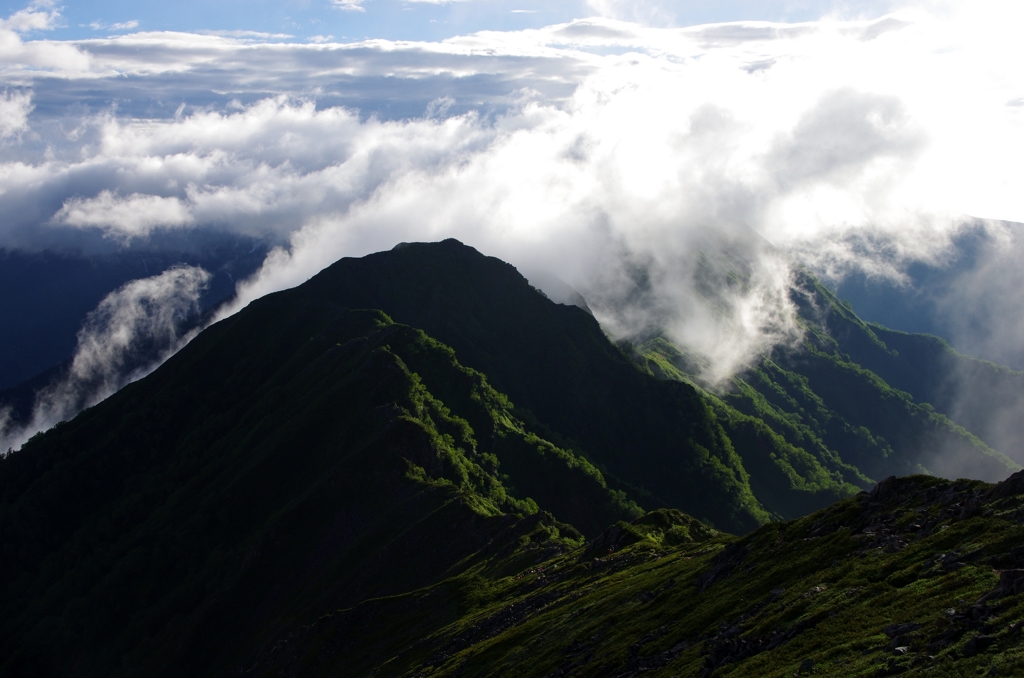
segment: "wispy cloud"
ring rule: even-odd
[[[364,0],[331,0],[331,4],[336,8],[343,11],[354,11],[365,12],[365,8],[363,6]]]
[[[131,20],[126,22],[110,23],[110,24],[98,21],[91,22],[88,26],[94,30],[106,30],[121,31],[132,30],[138,27],[140,24],[138,20]]]
[[[88,317],[78,335],[75,353],[67,372],[36,395],[32,413],[28,421],[20,425],[15,424],[0,410],[0,454],[11,448],[17,449],[36,432],[47,429],[107,397],[125,385],[146,375],[191,337],[181,331],[186,316],[196,311],[199,295],[211,276],[203,269],[192,267],[172,268],[157,276],[133,281],[108,295]]]
[[[274,33],[246,30],[204,30],[197,32],[202,35],[209,35],[233,38],[261,40],[274,40],[295,38],[295,35],[284,33]]]

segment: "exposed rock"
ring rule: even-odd
[[[1013,569],[1011,570],[1004,570],[1000,572],[1000,576],[999,585],[1002,589],[1003,595],[1010,595],[1020,593],[1024,588],[1024,569]]]
[[[969,658],[974,656],[984,651],[996,641],[993,637],[985,635],[979,635],[967,641],[964,646],[962,652],[962,656]]]
[[[711,568],[698,578],[698,587],[700,592],[704,591],[714,583],[729,576],[737,566],[741,565],[750,547],[740,542],[731,543],[711,560]]]
[[[904,635],[921,628],[921,625],[914,622],[908,622],[910,623],[898,624],[893,624],[885,627],[883,631],[888,637],[893,638]]]
[[[1015,495],[1024,494],[1024,471],[1018,471],[1002,481],[998,483],[987,493],[986,502],[989,502]]]

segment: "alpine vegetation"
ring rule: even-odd
[[[0,676],[336,676],[455,677],[1024,675],[1024,297],[1019,293],[1024,269],[1024,101],[1017,48],[1024,9],[1008,2],[765,2],[749,3],[340,0],[292,3],[32,3],[0,15],[0,550]]]
[[[437,243],[404,243],[387,252],[340,260],[295,289],[267,295],[204,330],[154,371],[0,459],[0,536],[10,557],[1,561],[3,609],[0,673],[7,675],[424,675],[790,675],[795,672],[855,675],[928,669],[946,676],[979,669],[1009,675],[1024,668],[1022,620],[1024,493],[1020,465],[914,394],[929,386],[912,378],[944,345],[866,325],[808,275],[796,281],[804,341],[773,354],[735,378],[729,390],[709,391],[687,368],[691,358],[662,336],[640,344],[614,344],[584,308],[552,302],[509,265],[452,239]],[[991,480],[943,480],[951,457]]]

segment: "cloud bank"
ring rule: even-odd
[[[829,18],[795,25],[752,22],[656,29],[662,5],[632,5],[601,2],[594,9],[641,23],[601,17],[523,31],[477,33],[434,43],[385,41],[290,43],[269,38],[146,32],[74,42],[23,39],[23,32],[52,26],[55,13],[27,9],[2,23],[0,129],[6,136],[0,151],[0,246],[48,247],[70,232],[99,234],[114,245],[170,229],[239,232],[275,243],[258,275],[242,284],[233,310],[268,292],[298,284],[338,258],[388,249],[398,242],[453,237],[522,267],[552,272],[582,292],[609,334],[626,337],[661,329],[705,359],[708,381],[721,381],[774,345],[794,341],[798,333],[786,295],[793,266],[804,265],[835,277],[854,267],[898,280],[909,261],[940,262],[971,216],[1024,221],[1024,201],[1016,189],[1024,179],[1024,91],[1013,69],[1019,10],[995,2],[911,7],[874,19]]]

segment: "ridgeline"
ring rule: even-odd
[[[999,480],[1020,467],[968,427],[981,415],[954,407],[933,371],[949,360],[1012,391],[1018,374],[965,358],[937,341],[866,325],[808,275],[797,283],[806,345],[765,358],[724,392],[704,390],[688,368],[688,357],[664,337],[649,338],[627,351],[610,342],[586,310],[549,301],[510,266],[450,239],[338,262],[295,289],[267,296],[207,330],[150,375],[0,459],[0,674],[14,676],[261,675],[553,675],[873,675],[910,671],[952,676],[983,669],[1002,676],[1024,671],[1022,643],[1024,474],[995,485],[918,475],[875,482],[893,474],[948,471],[935,460],[956,458],[982,478]]]

